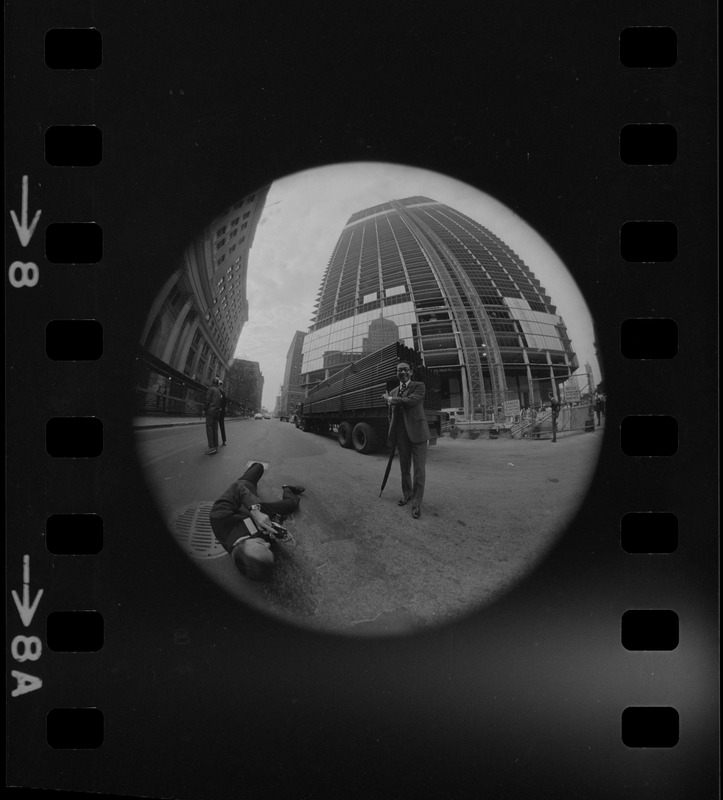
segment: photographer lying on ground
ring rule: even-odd
[[[305,491],[304,487],[286,484],[282,486],[282,500],[267,502],[259,499],[257,485],[264,472],[264,465],[253,461],[241,477],[234,482],[214,504],[210,513],[211,526],[217,539],[229,553],[240,572],[252,580],[267,580],[271,577],[274,561],[270,543],[284,533],[279,523],[283,518],[298,508],[301,494]],[[252,520],[254,524],[248,528],[244,520]],[[271,521],[273,516],[277,522]]]

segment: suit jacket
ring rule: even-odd
[[[426,390],[424,382],[410,381],[405,394],[399,399],[399,386],[395,387],[390,393],[392,397],[400,401],[389,405],[390,419],[388,438],[388,443],[391,444],[394,438],[395,425],[404,424],[410,440],[414,443],[421,443],[431,438],[423,403]]]
[[[221,391],[215,386],[211,386],[207,391],[203,407],[204,414],[210,414],[217,415],[221,407]]]

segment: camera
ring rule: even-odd
[[[285,527],[272,520],[271,522],[274,532],[268,534],[273,540],[283,542],[292,542],[294,541],[293,537]]]
[[[279,538],[283,538],[288,535],[288,530],[279,524],[271,521],[271,524],[274,529],[274,534],[271,534]]]

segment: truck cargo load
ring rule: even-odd
[[[426,389],[424,405],[433,443],[442,433],[443,414],[440,409],[441,401],[438,378],[434,372],[424,367],[420,353],[400,342],[386,346],[354,362],[317,385],[297,407],[297,427],[316,433],[335,433],[342,447],[353,448],[362,453],[372,453],[385,443],[388,427],[388,406],[382,395],[399,384],[396,373],[397,364],[403,361],[409,363],[412,369],[412,379],[424,382]]]

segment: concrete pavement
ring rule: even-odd
[[[262,499],[278,499],[282,483],[303,483],[307,488],[299,510],[286,521],[299,546],[280,554],[274,579],[270,585],[252,585],[240,576],[227,557],[198,560],[198,566],[209,578],[247,603],[315,628],[377,635],[409,631],[446,619],[487,602],[529,570],[561,533],[586,493],[601,441],[601,433],[570,435],[553,447],[549,441],[442,439],[429,452],[427,490],[421,520],[412,521],[409,508],[398,508],[399,468],[396,464],[383,497],[378,493],[388,454],[383,452],[365,456],[339,447],[334,438],[306,433],[287,423],[236,419],[248,423],[229,429],[229,446],[212,457],[205,456],[205,435],[196,420],[162,430],[137,428],[140,461],[166,521],[182,508],[212,502],[242,471],[248,459],[266,460],[271,464],[260,487]]]

